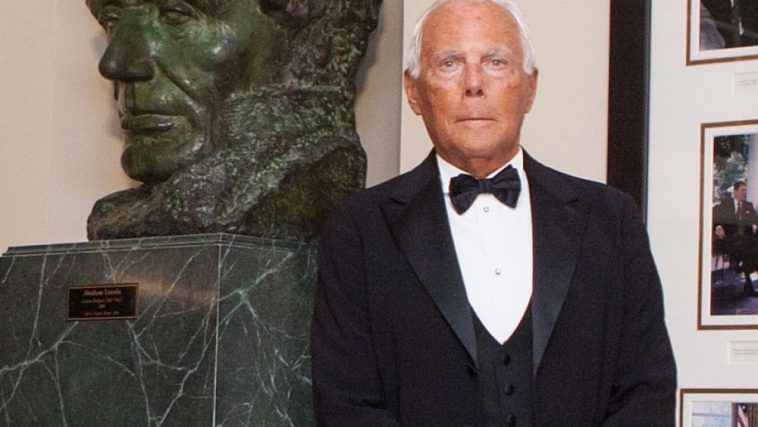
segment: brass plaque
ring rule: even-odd
[[[115,285],[100,285],[73,287],[68,288],[68,321],[95,320],[136,319],[138,314],[137,310],[138,294],[138,284],[119,284]]]

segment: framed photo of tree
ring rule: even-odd
[[[701,125],[701,185],[699,289],[698,329],[758,329],[758,213],[753,201],[758,202],[758,120],[736,122],[709,123]]]
[[[688,14],[687,65],[751,59],[758,59],[758,0],[688,0]]]
[[[679,427],[751,427],[758,424],[758,390],[752,389],[680,389],[680,408]]]

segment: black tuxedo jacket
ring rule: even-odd
[[[388,182],[355,195],[335,212],[323,233],[319,255],[319,276],[312,331],[312,364],[316,417],[321,426],[452,426],[475,425],[477,418],[476,343],[472,318],[454,248],[433,152],[419,167]],[[532,304],[535,426],[667,426],[674,424],[676,376],[672,352],[664,321],[661,288],[643,225],[630,198],[603,185],[568,176],[543,166],[527,155],[524,162],[530,185],[533,224],[534,282]]]

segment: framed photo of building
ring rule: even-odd
[[[688,6],[687,65],[740,60],[754,59],[758,58],[758,0],[688,0]]]
[[[701,189],[698,329],[758,329],[758,212],[753,202],[758,202],[758,120],[737,122],[710,123],[701,125]]]
[[[680,406],[679,427],[751,427],[758,426],[758,390],[752,389],[680,389]]]

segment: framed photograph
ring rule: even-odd
[[[758,0],[688,0],[688,10],[687,65],[753,59],[758,58]]]
[[[758,425],[758,390],[754,389],[680,389],[680,406],[679,427],[750,427]]]
[[[701,196],[700,219],[699,302],[698,329],[758,329],[758,211],[753,203],[758,201],[758,120],[703,124],[701,128]]]

